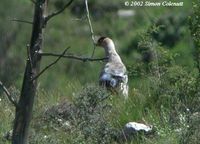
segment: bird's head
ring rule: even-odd
[[[107,48],[108,46],[113,44],[113,42],[110,38],[106,37],[101,37],[97,39],[96,46],[101,46],[99,47]]]

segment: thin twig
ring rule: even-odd
[[[90,15],[88,6],[88,2],[89,1],[85,0],[86,12],[88,14],[86,14],[89,26],[92,40],[94,48],[93,47],[93,51],[91,57],[92,58],[93,57],[95,52],[96,46],[94,35],[94,30],[93,32],[92,24],[90,19]]]
[[[32,77],[32,81],[37,79],[38,77],[39,79],[39,75],[40,76],[48,69],[59,61],[62,57],[63,56],[64,56],[66,52],[69,48],[68,48],[66,49],[65,49],[63,53],[53,62],[47,66],[37,75],[33,78]]]
[[[3,84],[0,80],[0,86],[3,90],[6,95],[11,103],[16,107],[18,107],[18,105],[14,98],[13,98],[8,90]]]
[[[64,7],[57,11],[52,13],[45,17],[45,24],[52,18],[57,15],[58,15],[64,11],[68,6],[70,6],[73,1],[74,0],[70,0]]]
[[[13,19],[10,20],[12,21],[24,23],[29,24],[31,24],[32,26],[33,22],[25,20]]]
[[[93,58],[83,57],[77,56],[70,54],[72,55],[63,55],[59,54],[49,53],[40,52],[39,54],[42,56],[49,56],[60,57],[61,55],[62,58],[66,58],[73,59],[85,62],[90,61],[104,61],[108,59],[109,58]]]

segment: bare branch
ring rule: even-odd
[[[3,90],[6,95],[11,103],[16,107],[18,107],[18,105],[14,98],[13,98],[8,90],[3,84],[0,80],[0,86]]]
[[[70,6],[73,1],[74,0],[70,0],[63,8],[55,12],[54,12],[51,14],[45,17],[45,24],[52,18],[57,15],[58,15],[64,11],[68,6]]]
[[[88,23],[89,25],[91,36],[94,48],[93,47],[93,51],[91,57],[91,59],[94,55],[96,47],[95,41],[93,27],[92,29],[92,24],[90,19],[90,15],[88,6],[88,2],[89,1],[85,0],[86,11],[87,15],[86,13]]]
[[[39,75],[40,76],[47,70],[59,61],[62,57],[63,56],[64,56],[66,52],[69,48],[68,46],[67,50],[66,48],[63,53],[53,62],[47,66],[37,75],[33,78],[32,77],[32,81],[37,79],[38,77],[39,79]]]
[[[13,19],[10,20],[12,21],[24,23],[29,24],[31,24],[32,26],[33,22],[25,20]]]
[[[47,56],[60,57],[61,55],[62,58],[66,58],[73,59],[85,62],[90,61],[104,61],[108,59],[109,58],[92,58],[84,57],[76,56],[72,54],[68,55],[63,55],[59,54],[49,53],[40,52],[39,54],[42,56]]]

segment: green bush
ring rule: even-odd
[[[74,102],[76,112],[72,121],[73,125],[76,125],[76,129],[77,128],[81,131],[84,136],[85,140],[87,144],[91,143],[92,144],[97,144],[102,143],[107,144],[111,143],[113,137],[115,132],[111,125],[110,120],[110,116],[112,112],[111,107],[109,103],[110,96],[106,90],[101,88],[100,87],[91,85],[83,89],[83,90],[80,94],[75,97]]]
[[[77,144],[81,143],[86,144],[110,144],[114,139],[118,131],[114,129],[111,123],[111,119],[112,107],[110,103],[111,98],[109,93],[106,90],[94,85],[89,85],[84,88],[81,92],[74,97],[72,103],[66,102],[61,103],[48,109],[45,113],[43,117],[41,122],[37,123],[34,127],[37,129],[42,129],[44,134],[41,133],[35,137],[33,136],[32,142],[35,143],[43,139],[44,142],[55,143],[63,143],[66,141],[71,144]],[[48,131],[56,131],[54,130],[64,131],[67,136],[61,140],[56,138],[50,132],[49,136],[45,136]],[[49,138],[44,139],[44,136]]]
[[[186,14],[182,12],[181,13],[174,15],[174,13],[172,13],[165,15],[158,19],[155,25],[158,27],[158,31],[153,32],[152,35],[155,39],[156,40],[166,46],[171,47],[175,46],[179,40],[183,37],[184,31],[185,30],[184,26],[186,26],[187,22],[187,14]]]

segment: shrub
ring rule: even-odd
[[[89,143],[94,144],[105,143],[103,144],[109,143],[107,144],[111,143],[112,139],[114,135],[115,131],[112,127],[110,122],[109,121],[112,112],[111,110],[111,106],[108,102],[110,98],[110,96],[106,90],[99,87],[90,85],[83,89],[83,90],[80,94],[75,97],[74,102],[75,107],[76,111],[75,115],[73,117],[73,122],[72,120],[73,125],[76,125],[83,135],[85,140],[87,144]]]
[[[114,139],[117,132],[113,127],[111,123],[111,119],[112,107],[109,103],[111,99],[110,94],[106,90],[94,85],[90,85],[85,87],[82,91],[74,96],[72,103],[67,102],[63,102],[59,104],[48,109],[45,113],[43,117],[42,122],[40,121],[39,125],[39,129],[43,128],[44,134],[42,134],[33,139],[34,142],[40,141],[40,139],[47,142],[61,143],[80,144],[110,144]],[[55,130],[63,133],[68,136],[62,137],[62,141],[54,137],[56,136],[50,133],[52,132],[53,134]],[[48,131],[48,136],[45,136],[46,131]],[[38,127],[37,123],[34,127]],[[44,140],[44,136],[47,138]]]
[[[181,13],[174,15],[174,12],[163,16],[157,20],[156,25],[160,29],[156,32],[152,33],[153,38],[164,45],[169,46],[167,47],[172,47],[180,40],[184,33],[184,27],[187,23],[187,14],[183,13]]]

